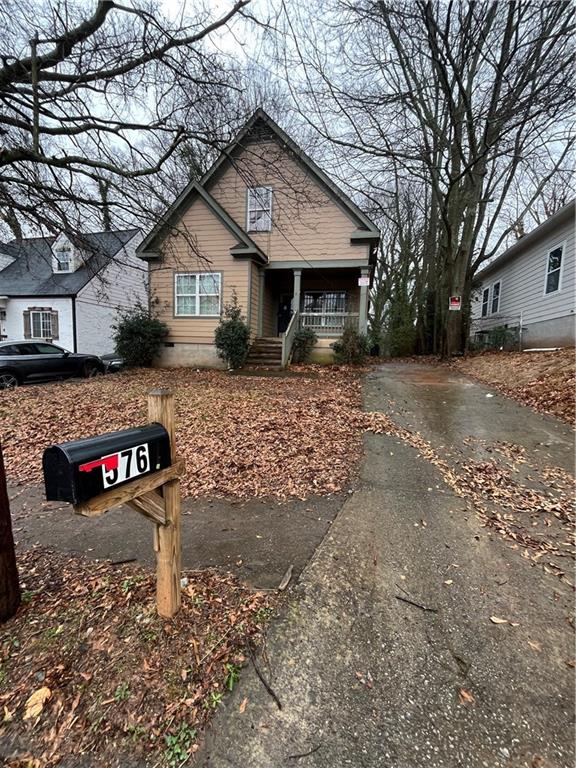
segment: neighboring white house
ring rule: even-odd
[[[69,236],[62,234],[57,237],[15,240],[0,245],[0,337],[4,340],[38,339],[53,342],[71,351],[103,355],[114,351],[112,326],[119,311],[147,301],[147,272],[133,252],[142,238],[138,229],[85,234],[81,236]]]
[[[572,201],[531,232],[525,235],[480,272],[475,278],[471,312],[471,334],[474,340],[481,343],[508,336],[508,346],[517,346],[523,348],[573,346],[575,342],[575,225],[576,201]]]

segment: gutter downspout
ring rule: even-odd
[[[76,310],[76,296],[71,296],[72,308],[72,322],[73,344],[73,352],[76,353],[77,351],[77,333]]]

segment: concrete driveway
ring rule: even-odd
[[[566,578],[531,557],[530,551],[484,524],[472,497],[457,495],[440,469],[404,440],[392,435],[367,435],[361,482],[344,506],[271,629],[258,673],[251,665],[219,713],[197,762],[206,768],[279,768],[283,766],[389,768],[496,767],[567,768],[573,765],[573,596]],[[401,426],[417,432],[456,473],[469,462],[493,458],[499,440],[508,456],[526,447],[525,459],[516,463],[513,486],[528,499],[548,482],[545,478],[560,476],[556,467],[571,468],[574,448],[571,430],[443,367],[435,368],[414,364],[389,364],[369,375],[365,387],[365,408],[386,412]],[[545,523],[527,512],[525,528],[538,532]],[[281,710],[261,681],[262,676],[277,696]]]

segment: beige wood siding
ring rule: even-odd
[[[258,333],[258,327],[260,307],[259,308],[260,294],[261,270],[258,265],[252,262],[251,267],[250,298],[251,305],[250,314],[250,328],[251,336],[256,336]]]
[[[365,259],[368,264],[368,245],[350,245],[351,234],[358,229],[357,225],[311,177],[275,142],[252,143],[243,149],[233,165],[229,164],[225,171],[209,189],[210,193],[241,227],[246,228],[247,187],[268,186],[273,188],[272,219],[272,230],[268,232],[249,232],[252,238],[268,256],[271,261],[302,261],[305,267],[306,260]]]
[[[266,337],[277,336],[277,319],[278,301],[271,289],[269,284],[265,281],[263,297],[263,326],[262,335]]]
[[[248,293],[250,261],[235,259],[230,253],[230,248],[236,244],[235,238],[205,204],[202,200],[196,199],[178,224],[178,231],[166,239],[162,247],[162,261],[151,263],[150,277],[151,299],[160,317],[169,327],[168,342],[180,342],[213,344],[215,331],[219,318],[174,317],[174,275],[178,272],[221,272],[222,287],[221,308],[230,301],[235,290],[244,315],[248,315]]]

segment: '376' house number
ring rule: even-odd
[[[78,466],[79,472],[90,472],[102,466],[103,488],[109,488],[118,484],[137,477],[148,472],[150,468],[150,462],[148,444],[144,443],[103,457],[99,459]]]

